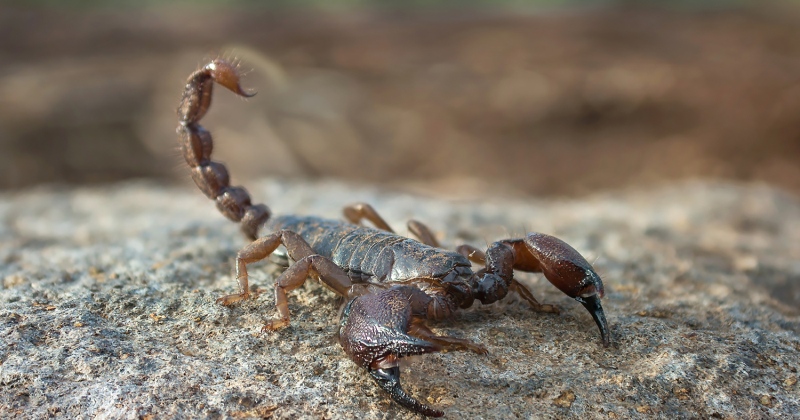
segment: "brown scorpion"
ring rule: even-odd
[[[408,395],[400,385],[399,359],[407,356],[450,350],[466,350],[486,355],[486,347],[468,340],[438,335],[427,327],[426,322],[450,318],[458,308],[469,308],[475,301],[490,304],[506,297],[510,290],[516,292],[537,311],[558,313],[554,306],[539,303],[525,286],[514,279],[514,270],[542,273],[556,287],[582,304],[589,312],[599,328],[604,347],[611,344],[610,334],[600,300],[604,293],[602,280],[591,266],[574,248],[557,238],[539,233],[532,233],[521,239],[506,239],[495,242],[484,252],[464,244],[454,252],[441,249],[428,227],[416,221],[409,222],[409,229],[420,241],[397,235],[370,205],[358,204],[344,208],[349,223],[310,216],[272,216],[265,204],[253,204],[245,188],[230,185],[228,171],[223,164],[210,160],[213,144],[211,134],[198,123],[209,109],[214,82],[241,96],[250,97],[241,87],[237,67],[221,59],[216,59],[189,76],[178,111],[180,145],[194,181],[226,217],[241,224],[242,231],[252,242],[238,252],[234,263],[239,292],[219,298],[216,302],[227,306],[250,297],[247,265],[267,258],[282,244],[293,262],[275,281],[275,296],[278,318],[267,323],[261,331],[273,331],[291,324],[286,294],[302,285],[312,276],[346,300],[338,328],[338,339],[346,354],[358,365],[366,369],[374,380],[399,405],[426,416],[437,417],[445,414]],[[376,228],[360,226],[363,219],[370,221]],[[482,264],[483,268],[473,271],[471,262]]]

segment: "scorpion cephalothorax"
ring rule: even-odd
[[[278,318],[267,323],[262,330],[271,332],[290,324],[286,293],[301,286],[310,275],[347,300],[338,329],[339,342],[347,355],[360,366],[400,405],[427,416],[442,416],[443,412],[429,407],[405,393],[399,381],[399,359],[407,356],[449,350],[465,350],[486,355],[486,347],[468,340],[436,335],[426,325],[426,321],[446,319],[458,309],[470,307],[477,300],[486,305],[504,298],[510,290],[516,292],[537,311],[558,313],[554,306],[539,303],[525,286],[514,279],[514,271],[540,272],[560,290],[585,306],[599,327],[604,346],[609,346],[611,339],[600,300],[604,293],[602,281],[587,261],[569,245],[554,237],[534,232],[523,238],[496,241],[484,252],[464,244],[454,252],[441,249],[429,229],[419,222],[411,221],[407,227],[420,241],[397,235],[372,207],[366,204],[356,204],[343,209],[349,223],[312,217],[282,216],[271,218],[268,208],[262,204],[253,205],[245,188],[231,186],[225,165],[210,160],[213,142],[210,133],[198,124],[210,106],[214,81],[241,96],[252,96],[241,88],[236,67],[219,58],[189,76],[179,109],[181,149],[197,185],[217,206],[225,216],[240,223],[246,236],[253,241],[238,252],[235,264],[239,293],[222,297],[216,301],[226,306],[250,297],[247,264],[263,260],[282,244],[293,262],[275,281],[275,296]],[[376,228],[359,226],[363,219],[369,220]],[[472,263],[482,264],[483,268],[473,272]]]

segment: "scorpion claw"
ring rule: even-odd
[[[602,340],[604,347],[609,347],[611,344],[611,338],[604,312],[599,298],[597,294],[586,297],[577,297],[576,300],[582,304],[589,312],[596,323],[600,331]]]
[[[470,350],[481,354],[487,350],[481,345],[466,340],[435,336],[418,321],[428,303],[423,292],[416,288],[401,286],[390,289],[354,297],[344,307],[339,329],[339,340],[346,354],[361,367],[365,368],[380,387],[387,392],[397,404],[429,417],[441,417],[444,413],[420,402],[407,394],[400,386],[398,360],[408,356],[442,351],[447,348],[455,350]]]
[[[378,386],[388,393],[395,402],[408,409],[429,417],[442,417],[444,412],[433,408],[417,400],[406,393],[401,386],[399,377],[400,371],[398,366],[387,368],[381,368],[369,370],[370,375],[374,379]]]
[[[557,238],[548,235],[537,233],[531,233],[524,239],[524,249],[521,243],[512,243],[526,268],[537,268],[531,271],[541,271],[549,281],[567,295],[575,299],[585,307],[595,321],[600,331],[603,345],[608,348],[611,344],[611,336],[600,300],[604,295],[604,286],[602,280],[592,267],[580,253],[568,244]]]

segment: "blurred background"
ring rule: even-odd
[[[413,1],[341,0],[272,1],[218,0],[172,2],[120,0],[3,0],[0,17],[0,189],[17,190],[44,183],[99,184],[134,178],[187,182],[188,176],[177,151],[175,110],[188,74],[217,56],[240,58],[247,88],[259,91],[255,98],[246,101],[217,89],[212,110],[202,122],[215,136],[215,158],[228,164],[237,185],[264,176],[344,179],[448,197],[474,197],[484,194],[575,196],[601,190],[647,186],[688,178],[717,178],[771,183],[797,193],[800,185],[800,5],[795,2],[713,0],[683,1],[532,0]]]

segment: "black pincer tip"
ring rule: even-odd
[[[603,309],[601,305],[600,299],[597,294],[586,297],[577,297],[576,300],[582,304],[590,313],[597,325],[600,331],[602,340],[604,347],[609,347],[611,344],[611,340],[610,333]]]
[[[444,412],[433,408],[422,403],[410,396],[402,389],[399,378],[400,371],[398,366],[388,368],[381,368],[368,371],[372,377],[379,386],[390,395],[393,400],[400,405],[408,409],[429,417],[442,417]]]

